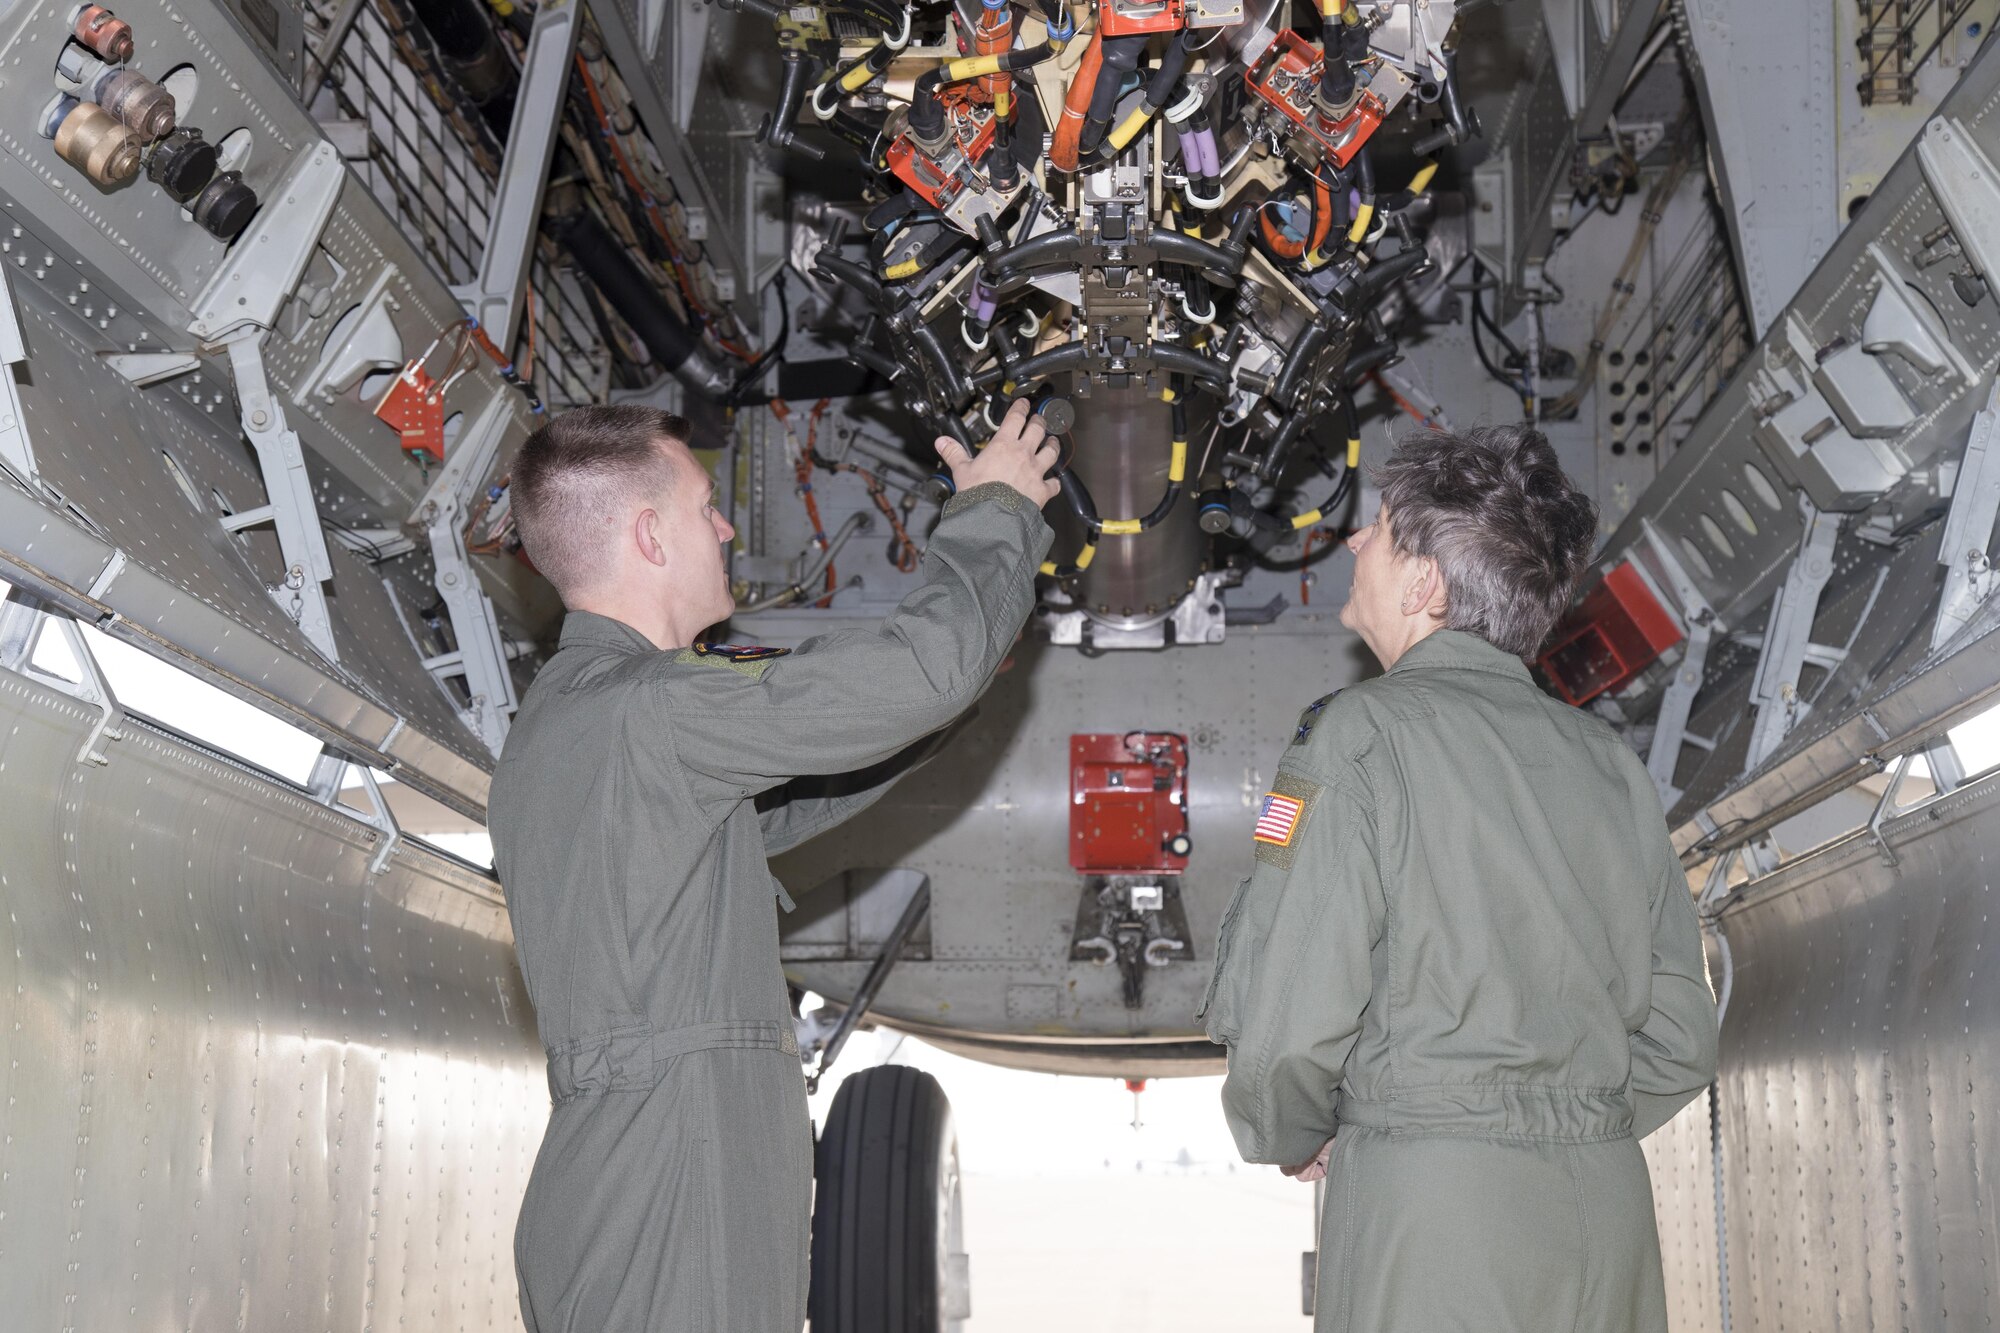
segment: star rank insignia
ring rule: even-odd
[[[1340,691],[1336,690],[1317,699],[1304,710],[1300,716],[1292,745],[1302,745],[1309,739],[1318,716]]]

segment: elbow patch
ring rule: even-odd
[[[1295,773],[1280,771],[1271,788],[1263,797],[1253,834],[1254,855],[1257,861],[1288,871],[1293,865],[1298,847],[1322,790],[1321,785]]]

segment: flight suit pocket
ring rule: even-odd
[[[1209,1019],[1228,960],[1231,935],[1245,894],[1250,883],[1250,877],[1244,877],[1227,905],[1219,927],[1211,977],[1194,1017],[1198,1021],[1208,1020],[1207,1032],[1211,1040],[1222,1041],[1235,1035],[1234,1026],[1225,1013]]]

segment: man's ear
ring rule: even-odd
[[[638,551],[652,565],[663,567],[667,564],[667,554],[660,539],[661,516],[656,509],[649,507],[639,511],[633,521],[632,535]]]

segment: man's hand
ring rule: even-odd
[[[1301,1165],[1290,1167],[1281,1167],[1281,1173],[1304,1183],[1311,1183],[1325,1178],[1331,1151],[1333,1140],[1329,1139],[1314,1157]]]
[[[1061,487],[1046,476],[1058,459],[1056,444],[1039,419],[1031,413],[1029,401],[1024,398],[1014,401],[993,438],[976,457],[950,436],[940,436],[935,443],[936,452],[949,468],[956,488],[962,491],[987,482],[1001,482],[1018,491],[1039,509],[1055,497]]]

